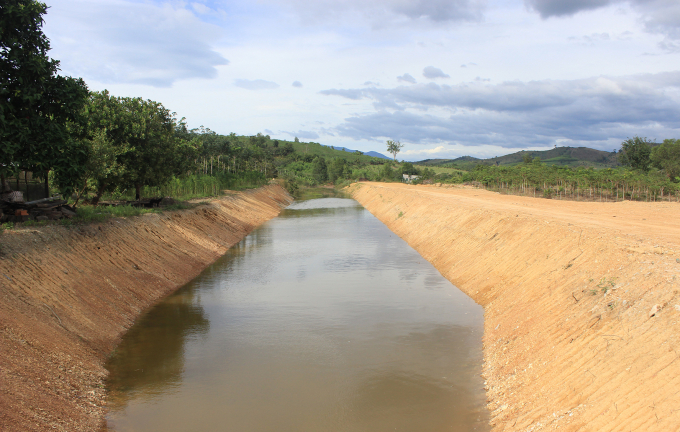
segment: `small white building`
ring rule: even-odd
[[[415,180],[419,178],[419,176],[418,175],[414,175],[402,174],[403,178],[403,182],[408,183],[412,183],[414,179]]]

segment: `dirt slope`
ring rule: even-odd
[[[484,359],[483,371],[494,431],[680,431],[680,301],[678,279],[680,264],[680,203],[593,203],[557,201],[504,195],[473,189],[366,183],[350,186],[351,195],[431,262],[444,276],[485,308]]]
[[[104,400],[103,380],[105,376],[104,360],[115,346],[120,336],[143,310],[190,280],[258,225],[276,216],[293,199],[279,186],[271,186],[216,200],[192,210],[146,215],[128,219],[115,219],[105,223],[73,228],[54,226],[5,232],[0,238],[0,431],[96,431],[103,426]]]

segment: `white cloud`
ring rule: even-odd
[[[414,84],[416,83],[416,79],[414,77],[407,73],[397,77],[397,80]]]
[[[441,69],[433,67],[434,66],[428,66],[423,69],[423,76],[429,79],[444,78],[450,78],[450,76],[444,73]]]
[[[297,132],[281,131],[284,133],[292,137],[296,137],[298,138],[311,140],[315,139],[319,139],[319,134],[313,131],[298,130]]]
[[[121,0],[92,1],[80,0],[55,0],[50,3],[45,28],[54,48],[50,55],[61,60],[63,65],[73,74],[105,83],[134,83],[162,87],[166,87],[181,79],[198,78],[216,78],[217,66],[229,64],[225,58],[211,47],[221,34],[219,27],[201,21],[189,10],[166,3],[161,5]]]
[[[243,79],[234,79],[234,85],[238,87],[250,90],[277,89],[280,86],[274,82],[264,80],[260,79],[253,80]]]

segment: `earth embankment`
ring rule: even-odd
[[[433,264],[445,277],[485,308],[484,353],[483,371],[493,431],[677,431],[680,424],[680,225],[680,203],[621,202],[613,203],[557,201],[506,195],[475,189],[371,183],[360,183],[349,187],[350,194]]]
[[[0,238],[0,431],[95,431],[103,428],[105,396],[104,387],[104,362],[124,331],[131,326],[138,315],[163,297],[192,279],[260,224],[276,216],[293,200],[280,186],[270,186],[214,200],[190,210],[167,212],[74,227],[53,226],[7,231]]]

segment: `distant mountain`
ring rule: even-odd
[[[363,154],[367,156],[376,157],[386,159],[393,159],[375,151],[370,151],[368,152],[364,152]],[[357,150],[348,149],[344,147],[326,146],[335,150],[342,151],[351,152],[353,153]]]
[[[480,159],[468,156],[464,156],[456,159],[428,159],[415,164],[424,165],[439,166],[443,165],[468,166],[476,164],[497,165],[515,165],[522,163],[526,154],[532,159],[538,157],[543,163],[556,165],[577,167],[575,166],[596,167],[600,168],[618,166],[617,156],[617,152],[609,152],[583,147],[557,147],[553,149],[542,151],[522,151],[502,156],[485,159]]]
[[[365,152],[364,155],[380,158],[385,159],[393,159],[380,153],[373,151],[368,151],[370,152]]]
[[[357,150],[346,149],[348,148],[343,147],[327,146],[328,147],[332,148],[332,149],[340,151],[354,152]]]

